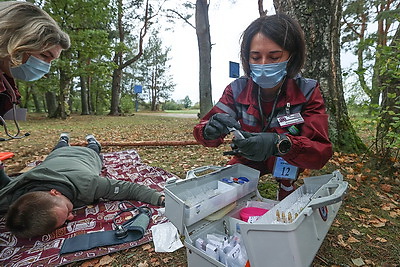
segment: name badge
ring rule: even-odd
[[[304,120],[299,112],[297,113],[295,113],[278,117],[277,118],[278,122],[281,127],[287,127],[298,124],[304,123]]]
[[[274,169],[272,175],[276,178],[290,179],[295,180],[297,177],[298,171],[298,167],[294,166],[290,164],[282,158],[281,157],[277,157],[275,162]]]

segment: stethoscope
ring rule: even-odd
[[[12,108],[13,116],[13,120],[16,127],[17,131],[15,135],[11,134],[8,130],[7,125],[3,117],[1,115],[0,117],[0,121],[3,126],[5,133],[5,134],[9,137],[5,138],[0,137],[0,142],[3,141],[8,141],[14,139],[20,139],[26,137],[30,135],[30,133],[26,133],[22,135],[20,135],[20,128],[17,120],[16,119],[16,110],[17,100],[16,95],[12,87],[2,73],[0,73],[1,81],[5,84],[6,90],[9,94],[3,94],[10,98],[13,106]]]

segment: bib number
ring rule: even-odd
[[[277,157],[275,163],[273,172],[273,176],[276,178],[288,179],[295,180],[297,177],[298,171],[298,167],[294,166],[290,164],[282,158],[281,157]]]

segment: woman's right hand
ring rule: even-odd
[[[206,140],[214,140],[219,138],[224,135],[227,135],[230,131],[229,127],[230,128],[241,129],[239,122],[235,120],[232,116],[226,113],[215,113],[209,120],[205,126],[203,130],[203,135]]]

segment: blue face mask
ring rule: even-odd
[[[262,88],[272,88],[279,84],[287,73],[286,69],[288,61],[276,63],[266,64],[250,64],[251,76],[254,82],[258,84]]]
[[[39,79],[49,72],[51,64],[41,60],[33,56],[30,56],[26,62],[18,66],[10,68],[11,73],[14,78],[19,79],[25,81],[34,81]]]

